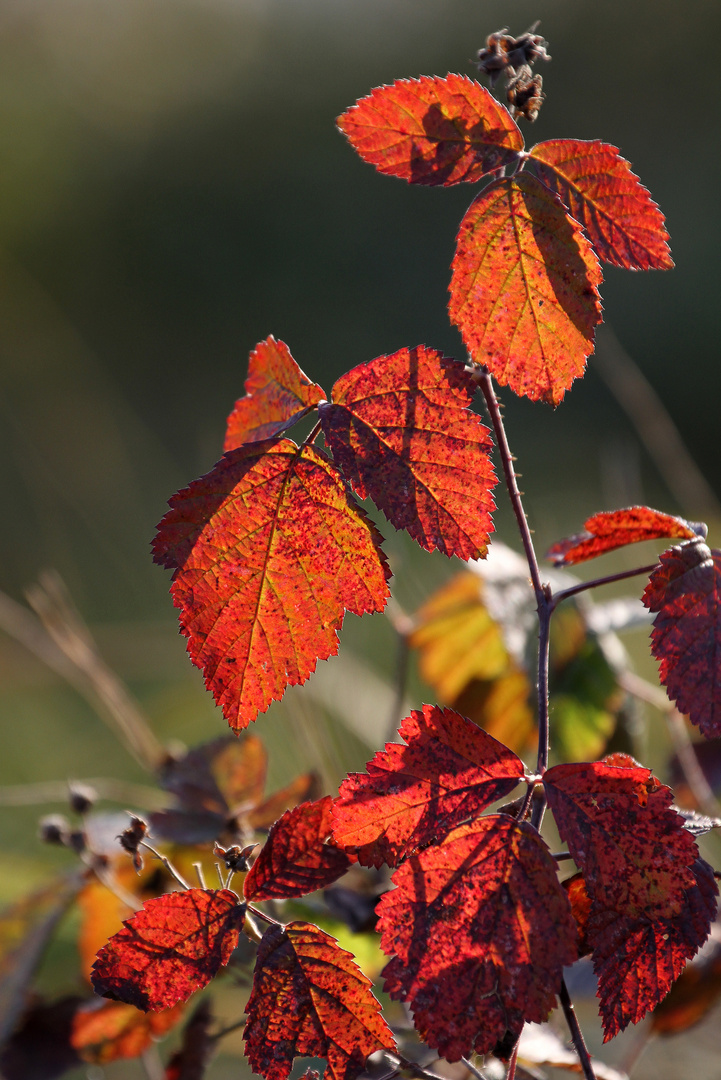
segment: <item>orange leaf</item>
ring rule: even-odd
[[[183,1013],[183,1006],[177,1006],[158,1014],[147,1015],[133,1006],[119,1002],[103,1002],[96,999],[78,1010],[73,1018],[70,1042],[84,1061],[97,1064],[104,1064],[114,1060],[138,1057],[157,1039],[179,1023]]]
[[[594,514],[584,524],[585,531],[559,541],[549,548],[548,556],[555,565],[568,565],[580,563],[633,543],[662,538],[694,538],[702,528],[705,538],[705,526],[691,524],[679,517],[660,512],[644,506],[635,506],[624,509]]]
[[[505,815],[492,815],[455,829],[438,845],[431,846],[403,863],[393,876],[395,889],[383,894],[378,906],[383,951],[396,954],[384,971],[387,993],[410,1004],[420,1037],[451,1062],[469,1054],[494,1052],[507,1056],[526,1021],[543,1022],[555,1004],[564,965],[577,959],[576,931],[569,904],[557,878],[555,864],[536,830]]]
[[[671,269],[674,265],[668,248],[664,217],[646,189],[614,146],[595,140],[589,141],[560,139],[539,143],[531,149],[530,156],[535,162],[541,180],[560,197],[573,217],[582,224],[599,258],[611,264],[629,269]]]
[[[279,434],[294,424],[310,411],[326,395],[321,387],[310,381],[294,360],[286,344],[270,335],[265,341],[260,342],[250,354],[248,373],[245,385],[245,396],[237,401],[228,419],[224,448],[226,452],[246,443],[261,441]]]
[[[344,852],[327,841],[330,835],[332,799],[327,796],[313,803],[306,803],[285,813],[271,828],[267,841],[244,881],[244,897],[250,901],[299,897],[329,885],[348,870],[351,862]]]
[[[464,76],[449,74],[446,78],[434,77],[398,80],[393,85],[376,88],[366,97],[360,100],[338,119],[338,124],[360,156],[382,173],[397,176],[417,184],[449,186],[463,181],[473,182],[516,159],[523,146],[522,135],[507,109],[479,84]]]
[[[340,469],[362,499],[369,495],[397,529],[405,529],[424,548],[467,559],[485,556],[492,525],[490,513],[495,507],[491,492],[496,480],[490,459],[491,445],[489,432],[470,409],[474,388],[462,366],[434,350],[421,346],[378,358],[352,369],[335,383],[331,402],[318,407],[324,436]]]
[[[599,263],[579,224],[568,215],[559,198],[530,174],[522,173],[511,178],[494,181],[475,199],[461,223],[454,260],[449,311],[452,322],[458,326],[474,362],[485,365],[502,385],[509,385],[517,394],[557,405],[574,380],[584,373],[586,357],[593,351],[595,326],[602,320],[598,286],[602,279]]]
[[[317,927],[303,922],[292,922],[285,927],[273,926],[265,933],[258,950],[252,994],[246,1007],[248,1018],[245,1033],[247,1056],[253,1070],[269,1080],[287,1080],[296,1056],[325,1057],[329,1065],[325,1075],[330,1080],[352,1080],[365,1071],[366,1057],[378,1049],[395,1049],[394,1037],[380,1014],[380,1007],[371,991],[371,984],[356,965],[351,954],[340,948],[336,941]]]
[[[709,549],[700,538],[667,550],[660,557],[660,567],[653,572],[642,598],[646,607],[656,614],[651,638],[653,655],[660,661],[659,674],[671,700],[708,737],[721,736],[721,680],[718,656],[721,645],[719,616],[721,612],[721,551]]]
[[[246,909],[231,890],[190,889],[186,891],[170,893],[145,902],[143,909],[130,918],[99,953],[93,969],[93,986],[99,995],[131,1004],[145,1011],[159,1011],[184,1001],[195,991],[205,986],[228,960],[237,944]]]
[[[305,682],[320,659],[337,653],[338,633],[346,608],[357,614],[384,609],[390,572],[380,549],[378,532],[354,501],[326,456],[310,445],[299,448],[289,439],[244,445],[224,456],[209,473],[173,497],[170,510],[160,524],[154,547],[155,560],[175,571],[171,590],[193,663],[202,668],[208,685],[234,731],[243,729],[289,686]]]

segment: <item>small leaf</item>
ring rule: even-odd
[[[192,748],[181,757],[170,758],[162,767],[159,779],[163,788],[175,795],[184,808],[191,810],[204,810],[219,814],[228,814],[231,809],[241,804],[257,805],[262,800],[267,774],[267,751],[259,738],[247,732],[242,738],[226,735]]]
[[[476,815],[512,790],[524,774],[524,765],[520,758],[464,717],[452,710],[425,705],[422,712],[414,711],[402,721],[399,734],[408,744],[389,743],[367,765],[367,774],[351,774],[342,783],[333,810],[333,835],[337,844],[357,852],[361,864],[380,866],[384,861],[393,866],[412,850],[437,838],[467,818]]]
[[[705,526],[688,522],[681,518],[641,506],[634,506],[625,509],[595,514],[585,522],[585,531],[559,541],[548,550],[548,558],[556,565],[568,565],[580,563],[633,543],[662,538],[694,538],[698,535],[706,536]]]
[[[642,599],[648,610],[657,613],[651,637],[652,653],[660,663],[659,674],[671,700],[708,737],[721,736],[721,551],[711,550],[700,538],[667,550],[660,557],[661,566],[652,573]]]
[[[287,1080],[295,1057],[325,1057],[329,1065],[325,1075],[330,1080],[353,1080],[365,1070],[366,1058],[377,1049],[395,1049],[394,1037],[380,1015],[380,1006],[372,994],[370,982],[357,967],[350,953],[340,948],[334,940],[317,927],[303,922],[292,922],[285,927],[273,926],[265,933],[258,950],[252,993],[246,1007],[248,1018],[245,1031],[246,1053],[253,1070],[268,1080]]]
[[[562,199],[572,217],[581,223],[599,258],[608,263],[629,269],[669,269],[675,266],[670,256],[664,218],[657,205],[631,169],[629,162],[620,155],[616,147],[596,140],[591,141],[560,139],[539,143],[531,149],[530,156],[535,163],[541,180]]]
[[[397,529],[405,529],[422,547],[467,559],[484,556],[493,526],[490,515],[495,506],[491,493],[496,481],[490,457],[490,434],[470,408],[474,387],[463,367],[435,350],[420,346],[376,358],[351,370],[334,384],[331,402],[318,407],[324,436],[342,473],[362,499],[370,496]]]
[[[561,838],[567,842],[572,858],[583,872],[589,895],[605,908],[630,916],[645,914],[655,918],[676,916],[683,907],[686,889],[696,883],[691,867],[698,855],[696,844],[683,826],[683,819],[671,809],[672,791],[658,782],[649,770],[639,767],[621,768],[598,762],[555,765],[544,774],[544,786]]]
[[[155,1041],[164,1035],[179,1023],[184,1009],[178,1005],[159,1014],[146,1015],[133,1006],[119,1002],[103,1002],[96,999],[78,1009],[73,1018],[70,1041],[83,1061],[96,1064],[105,1064],[111,1061],[138,1057]]]
[[[361,157],[380,172],[400,177],[411,183],[448,186],[462,182],[473,182],[516,159],[523,146],[522,135],[507,109],[479,84],[464,76],[449,74],[446,78],[434,77],[398,80],[392,85],[377,88],[360,100],[338,119],[339,126]]]
[[[332,798],[328,795],[316,802],[306,803],[285,813],[271,828],[267,841],[244,881],[244,896],[249,901],[300,897],[329,885],[347,871],[351,863],[344,852],[332,844],[326,843],[331,833],[331,820]]]
[[[337,653],[338,633],[346,608],[357,614],[383,610],[388,594],[389,569],[380,549],[378,532],[351,498],[339,475],[324,455],[310,445],[299,448],[289,439],[245,445],[225,455],[210,473],[176,495],[160,525],[153,549],[156,561],[174,570],[172,592],[192,661],[204,671],[205,681],[234,731],[242,730],[289,686],[305,682],[320,659]]]
[[[245,385],[245,396],[237,401],[228,419],[224,447],[225,453],[245,443],[261,441],[277,435],[289,428],[310,411],[326,395],[321,387],[311,382],[296,363],[285,343],[271,336],[257,345],[250,354],[248,373]]]
[[[449,311],[451,321],[459,328],[473,361],[487,367],[501,385],[509,385],[516,394],[558,405],[575,378],[584,374],[586,357],[593,351],[595,326],[602,320],[598,287],[603,277],[596,257],[577,222],[568,216],[559,198],[526,172],[492,183],[472,203],[461,224],[453,265]]]
[[[145,902],[143,909],[130,918],[99,953],[93,969],[93,984],[97,994],[134,1005],[144,1011],[159,1011],[184,1001],[195,991],[205,986],[228,960],[237,944],[245,915],[245,906],[231,890],[190,889],[186,891],[170,893]]]
[[[419,1036],[450,1062],[476,1051],[481,1054],[511,1048],[526,1021],[543,1022],[553,1007],[561,985],[562,967],[576,960],[576,932],[568,901],[557,879],[555,864],[536,830],[505,815],[493,815],[455,829],[441,842],[409,858],[392,876],[396,888],[382,896],[378,906],[382,949],[395,956],[384,970],[387,992],[411,1006]]]

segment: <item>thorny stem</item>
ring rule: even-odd
[[[560,996],[560,1000],[571,1035],[572,1041],[578,1055],[582,1071],[586,1080],[597,1080],[591,1062],[590,1056],[584,1040],[566,984],[565,979],[562,979]]]
[[[322,428],[320,419],[314,426],[309,434],[301,445],[301,449],[306,446],[311,445],[321,432]]]
[[[253,905],[248,903],[247,907],[247,911],[258,917],[271,925],[283,927],[283,925],[280,921],[274,918]]]
[[[558,592],[552,598],[550,602],[552,611],[563,600],[584,591],[640,575],[650,575],[659,565],[658,561],[653,564],[586,581]]]
[[[506,1080],[515,1080],[517,1059],[518,1055],[519,1041],[517,1040],[512,1052],[506,1076]]]

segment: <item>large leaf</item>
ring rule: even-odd
[[[555,865],[542,839],[531,826],[498,814],[455,829],[441,842],[408,859],[392,876],[396,889],[384,894],[379,903],[381,943],[386,954],[396,954],[385,969],[386,989],[394,998],[407,1001],[413,1010],[416,1027],[422,1038],[448,1060],[455,1061],[473,1052],[509,1051],[526,1021],[543,1022],[554,1006],[561,983],[562,967],[577,959],[577,935],[568,900],[558,882]]]
[[[231,890],[190,889],[185,891],[170,893],[148,901],[100,951],[93,969],[93,984],[98,994],[133,1005],[144,1011],[161,1011],[188,999],[193,992],[205,986],[228,960],[237,944],[245,915],[245,906]]]
[[[669,269],[674,265],[668,248],[664,217],[646,189],[614,146],[595,140],[589,141],[561,139],[539,143],[533,147],[530,154],[544,183],[558,194],[573,217],[582,224],[599,258],[609,263],[629,269]]]
[[[367,774],[351,774],[341,785],[333,810],[333,833],[336,843],[356,852],[362,864],[380,866],[384,861],[393,866],[410,851],[437,838],[467,818],[476,815],[512,790],[524,774],[524,764],[518,756],[454,710],[427,705],[403,720],[399,732],[408,746],[390,742],[367,764]]]
[[[260,342],[250,354],[244,397],[238,400],[228,418],[224,450],[229,451],[245,443],[261,441],[280,434],[313,408],[326,395],[321,387],[311,382],[296,363],[285,343],[277,340],[272,335]]]
[[[244,881],[244,897],[250,901],[299,897],[329,885],[347,871],[351,862],[342,850],[327,842],[330,835],[332,799],[328,795],[314,803],[306,803],[285,813],[271,828],[267,841]]]
[[[338,633],[346,608],[357,614],[383,610],[388,594],[389,569],[380,550],[378,532],[354,502],[329,460],[311,445],[299,448],[289,439],[244,445],[226,455],[208,474],[174,496],[154,542],[155,560],[174,570],[172,592],[192,661],[204,671],[205,681],[234,730],[241,730],[291,685],[305,682],[320,659],[337,653]]]
[[[632,543],[661,538],[695,538],[702,528],[705,539],[705,526],[690,523],[679,517],[660,512],[644,506],[635,506],[610,512],[600,512],[587,519],[584,526],[584,531],[558,541],[550,547],[547,554],[555,565],[569,565],[583,562]]]
[[[382,173],[398,176],[412,183],[431,185],[450,185],[465,181],[472,182],[515,160],[523,146],[522,135],[507,109],[498,103],[487,90],[467,77],[451,74],[444,78],[434,77],[397,80],[393,85],[376,88],[366,97],[360,100],[338,119],[338,124],[360,156]]]
[[[473,361],[486,366],[502,385],[509,385],[517,394],[557,405],[576,378],[584,374],[586,357],[593,351],[595,326],[602,320],[598,286],[602,279],[599,263],[579,224],[567,214],[559,198],[535,178],[526,173],[492,182],[472,203],[461,224],[453,264],[449,310],[451,321],[459,328]]]
[[[338,465],[361,499],[370,496],[397,529],[405,529],[422,547],[467,559],[484,556],[493,526],[490,515],[495,506],[491,493],[496,480],[490,458],[491,444],[489,432],[470,409],[474,387],[463,367],[435,350],[421,346],[374,359],[351,370],[334,384],[331,402],[318,407],[324,435]]]
[[[268,1080],[287,1080],[296,1056],[324,1057],[329,1065],[325,1075],[331,1080],[352,1080],[364,1071],[366,1058],[377,1049],[395,1049],[394,1037],[380,1015],[380,1007],[371,991],[371,984],[354,963],[352,955],[339,947],[336,941],[317,927],[303,922],[293,922],[285,926],[273,926],[263,936],[258,952],[252,993],[246,1007],[248,1018],[245,1031],[246,1052],[253,1070]]]
[[[590,896],[605,908],[630,916],[645,914],[655,918],[676,916],[682,910],[686,890],[696,883],[691,867],[698,855],[698,848],[679,815],[671,808],[672,792],[656,780],[648,769],[640,767],[620,767],[599,762],[555,765],[544,774],[544,788],[561,837],[568,843],[569,851],[583,873]]]
[[[646,607],[656,614],[651,638],[653,654],[659,662],[659,674],[671,700],[708,737],[721,736],[721,552],[709,549],[700,538],[672,548],[661,555],[659,568],[652,573],[642,599]]]

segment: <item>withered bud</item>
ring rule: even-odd
[[[143,819],[131,814],[129,826],[116,838],[119,840],[121,847],[133,857],[133,864],[137,874],[143,869],[143,861],[138,849],[140,843],[147,836],[148,830],[148,825]]]
[[[538,59],[550,60],[551,58],[547,51],[547,43],[542,36],[533,33],[535,26],[518,38],[514,38],[508,34],[506,28],[488,36],[485,48],[478,51],[476,62],[480,71],[489,75],[491,87],[495,85],[500,75],[505,71],[508,77],[514,77],[520,68],[531,65]]]
[[[99,797],[97,792],[89,785],[77,782],[71,782],[69,785],[69,801],[71,809],[78,814],[83,815],[93,808]]]
[[[65,846],[70,829],[69,823],[64,816],[57,814],[52,814],[44,817],[39,821],[38,832],[39,837],[43,842]]]
[[[87,844],[87,838],[83,829],[77,829],[69,832],[66,838],[66,845],[70,848],[77,854],[81,854],[86,850]]]
[[[531,76],[527,68],[509,83],[507,91],[507,101],[516,111],[516,115],[532,122],[536,120],[545,96],[542,90],[542,79],[540,75]]]
[[[216,842],[214,846],[214,854],[223,861],[227,869],[233,872],[244,872],[248,870],[249,866],[249,859],[254,849],[260,845],[252,844],[242,848],[238,845],[231,845],[226,849]]]

